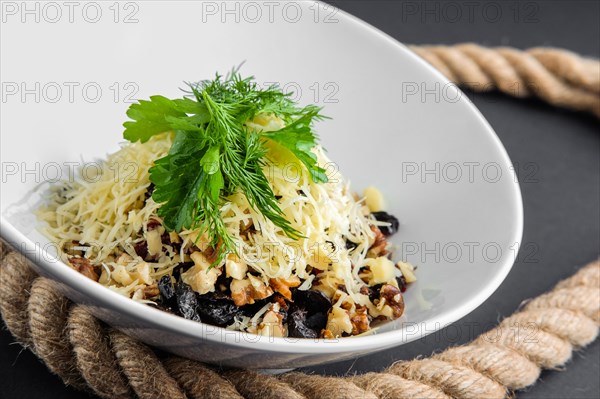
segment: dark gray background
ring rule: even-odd
[[[597,119],[587,115],[557,109],[534,100],[516,100],[497,94],[468,94],[496,131],[512,159],[527,176],[521,176],[525,215],[524,246],[535,251],[521,252],[511,273],[495,294],[475,311],[447,329],[410,344],[360,359],[311,369],[319,373],[338,374],[381,370],[395,361],[442,350],[450,345],[464,343],[490,328],[501,318],[511,314],[523,299],[535,296],[549,289],[559,280],[570,275],[580,266],[598,257],[600,241],[600,139]],[[486,1],[451,2],[463,13],[459,18],[441,1],[348,1],[332,3],[381,29],[402,42],[414,44],[449,44],[471,41],[490,46],[507,45],[522,48],[543,45],[561,47],[596,58],[600,55],[600,3],[596,1],[538,1]],[[0,332],[0,398],[85,398],[89,397],[64,387],[59,379],[53,376],[28,352],[23,352],[5,329]],[[576,353],[564,371],[543,372],[542,380],[532,389],[518,395],[523,398],[600,398],[600,342],[596,341],[583,351]],[[493,12],[500,9],[501,16]]]

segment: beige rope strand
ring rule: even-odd
[[[67,327],[70,341],[73,347],[77,366],[88,385],[92,387],[95,393],[102,398],[111,399],[126,399],[132,396],[127,380],[118,365],[116,357],[112,350],[109,338],[103,325],[88,312],[84,306],[77,305],[72,308],[68,318]]]
[[[31,285],[31,273],[25,259],[11,252],[0,263],[0,309],[9,329],[15,327],[26,341],[32,342],[42,360],[68,384],[80,386],[83,379],[91,389],[101,397],[128,398],[133,390],[138,398],[299,398],[395,398],[399,397],[456,398],[501,398],[516,390],[532,385],[538,378],[541,368],[558,368],[568,361],[574,348],[585,346],[594,340],[598,333],[598,315],[600,311],[600,263],[596,261],[583,268],[572,277],[558,284],[554,290],[526,303],[521,311],[505,319],[496,327],[467,345],[451,348],[430,358],[399,362],[383,372],[343,378],[291,373],[276,377],[245,370],[230,371],[220,374],[197,362],[173,357],[165,360],[164,365],[148,347],[117,331],[108,331],[81,306],[71,306],[59,295],[49,280],[38,277]],[[30,284],[32,288],[26,306],[21,304],[21,314],[9,306]],[[32,320],[29,329],[23,329],[24,320]]]
[[[499,398],[534,384],[543,368],[559,368],[570,359],[573,350],[587,345],[597,337],[600,320],[600,261],[596,261],[583,268],[570,278],[559,283],[554,290],[525,303],[520,311],[502,321],[498,326],[466,345],[452,348],[428,358],[396,363],[383,372],[343,378],[291,373],[276,377],[245,370],[236,370],[219,373],[197,362],[173,357],[161,361],[150,348],[120,332],[107,329],[81,306],[75,306],[61,296],[51,281],[36,276],[23,256],[13,252],[0,239],[0,311],[7,327],[19,342],[34,351],[47,366],[68,384],[81,388],[87,387],[103,398],[261,398],[397,398],[408,397],[445,398]],[[600,63],[563,50],[539,48],[522,51],[506,48],[490,49],[471,44],[452,46],[411,47],[455,83],[476,91],[498,90],[515,97],[536,96],[554,105],[587,112],[600,116]]]
[[[549,48],[535,48],[524,51],[508,48],[487,48],[471,43],[452,46],[411,46],[410,48],[436,68],[450,80],[458,85],[474,91],[482,92],[497,90],[514,97],[526,97],[535,96],[555,106],[592,113],[600,118],[600,64],[597,60],[587,59],[568,51]]]
[[[191,360],[179,358],[172,358],[165,361],[165,366],[168,371],[185,391],[190,399],[243,399],[234,386],[228,381],[222,378],[215,372],[197,362]]]

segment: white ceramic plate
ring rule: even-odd
[[[87,304],[99,318],[148,343],[180,355],[212,363],[255,368],[292,368],[354,357],[393,347],[423,337],[468,314],[491,295],[509,272],[521,238],[523,218],[520,193],[509,158],[492,129],[465,96],[407,48],[367,24],[331,7],[311,2],[184,2],[139,1],[119,4],[118,13],[111,2],[82,3],[71,12],[59,4],[60,20],[56,9],[41,7],[37,22],[17,5],[4,15],[1,38],[2,107],[1,130],[2,183],[1,196],[1,236],[26,253],[40,273],[57,281],[66,294],[75,301]],[[417,264],[419,281],[405,293],[406,313],[401,320],[384,325],[375,335],[329,341],[266,338],[232,332],[186,320],[121,297],[55,261],[48,241],[35,231],[35,219],[30,212],[38,199],[33,189],[42,181],[57,177],[57,167],[69,170],[69,162],[93,161],[118,148],[128,100],[158,94],[177,96],[181,82],[209,78],[217,71],[226,71],[244,61],[242,72],[255,75],[259,82],[278,82],[287,89],[298,92],[301,103],[319,103],[333,119],[317,126],[323,143],[357,191],[371,184],[380,188],[388,199],[390,212],[398,216],[403,226],[393,240],[397,247],[395,257]]]

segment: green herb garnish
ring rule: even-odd
[[[245,195],[251,206],[283,230],[291,238],[297,239],[302,236],[286,219],[263,171],[267,158],[269,140],[289,150],[307,169],[314,182],[328,182],[325,170],[317,165],[316,155],[310,151],[317,143],[317,137],[311,128],[313,121],[323,119],[319,107],[311,105],[300,109],[290,98],[291,93],[285,94],[276,85],[260,90],[252,78],[242,78],[235,70],[225,77],[217,75],[214,80],[188,85],[190,90],[184,98],[172,100],[161,96],[153,96],[130,106],[127,115],[133,120],[124,123],[124,138],[132,142],[145,142],[155,135],[175,130],[175,138],[168,155],[156,161],[150,172],[150,180],[155,186],[152,197],[160,206],[158,213],[168,230],[179,232],[185,229],[197,229],[208,234],[212,246],[219,252],[215,263],[220,263],[228,252],[236,252],[234,240],[226,229],[219,210],[224,198],[238,191]],[[260,132],[247,128],[244,124],[259,115],[273,115],[285,121],[285,128],[272,132]]]

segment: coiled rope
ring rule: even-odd
[[[50,280],[35,275],[25,258],[0,241],[0,311],[9,330],[20,343],[31,350],[68,385],[91,392],[102,398],[180,399],[221,398],[273,399],[328,398],[503,398],[536,382],[542,369],[552,369],[565,365],[573,351],[590,343],[597,337],[600,324],[600,262],[596,261],[582,268],[573,276],[561,282],[551,291],[526,303],[517,313],[505,319],[495,328],[466,345],[455,347],[427,358],[398,362],[382,372],[339,378],[292,372],[275,377],[247,370],[217,371],[206,365],[177,357],[159,358],[151,348],[98,321],[81,305],[74,304],[62,296]],[[600,118],[600,63],[563,50],[553,49],[532,49],[525,52],[507,48],[489,49],[470,44],[448,47],[411,47],[458,85],[477,91],[498,90],[517,97],[536,96],[554,105],[592,113]],[[535,326],[534,339],[521,339],[513,333],[520,326]]]

